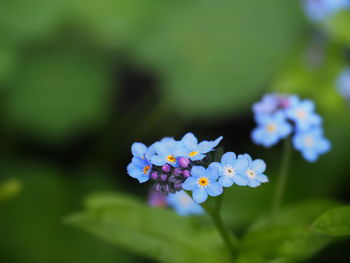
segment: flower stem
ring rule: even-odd
[[[233,233],[229,232],[224,224],[220,215],[220,210],[216,209],[214,209],[210,206],[206,204],[202,204],[202,206],[205,210],[211,217],[218,231],[226,246],[228,250],[231,254],[233,257],[236,253],[236,249],[238,241],[236,237]],[[217,208],[221,206],[221,205],[214,207]],[[221,204],[222,200],[218,202]]]
[[[277,183],[274,195],[274,197],[272,205],[272,218],[274,218],[278,212],[280,208],[282,203],[285,190],[288,176],[288,172],[290,163],[291,153],[291,142],[290,138],[287,138],[284,143],[284,146],[282,158],[280,170],[277,180]]]

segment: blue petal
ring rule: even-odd
[[[224,164],[229,163],[229,164],[233,163],[236,159],[236,154],[233,152],[228,152],[226,153],[222,156],[221,161]]]
[[[144,144],[140,143],[133,143],[132,147],[131,148],[131,149],[133,156],[141,158],[144,157],[145,154],[147,150],[147,148]]]
[[[249,159],[245,156],[240,155],[237,159],[237,160],[234,165],[234,168],[239,172],[241,172],[246,171],[249,165]]]
[[[161,166],[165,164],[166,163],[166,159],[163,157],[165,156],[155,155],[151,157],[151,163],[157,166]]]
[[[219,171],[217,167],[215,166],[210,166],[206,169],[205,174],[207,178],[208,176],[208,179],[212,182],[216,181],[219,176]]]
[[[133,157],[132,160],[132,162],[136,167],[143,168],[148,164],[145,160],[138,157]]]
[[[217,182],[210,182],[208,186],[207,187],[207,191],[210,196],[217,196],[223,193],[223,189],[221,185]]]
[[[253,170],[258,174],[263,173],[266,169],[266,164],[263,160],[259,159],[255,160],[254,160],[252,164],[252,170]]]
[[[248,186],[252,187],[253,188],[254,188],[260,185],[261,184],[258,180],[254,179],[249,179]]]
[[[137,178],[141,184],[142,183],[143,183],[149,180],[150,178],[149,174],[146,174],[142,173],[142,175]]]
[[[198,154],[198,155],[191,157],[188,156],[189,159],[193,161],[198,161],[203,159],[207,156],[203,154]]]
[[[198,202],[196,203],[201,203],[205,201],[206,201],[206,200],[208,196],[207,192],[206,191],[203,187],[196,187],[198,188],[194,189],[193,193],[193,197],[194,201]]]
[[[240,186],[246,186],[248,183],[248,178],[245,176],[241,175],[237,174],[239,175],[236,175],[233,179],[235,183],[236,184]]]
[[[182,139],[181,141],[187,149],[191,151],[196,149],[197,147],[198,141],[196,137],[191,133],[187,133]]]
[[[190,177],[185,180],[186,181],[182,184],[182,188],[185,190],[189,190],[192,191],[196,188],[198,187],[197,180],[197,179],[193,177]]]
[[[191,170],[191,173],[192,177],[200,177],[204,176],[206,169],[204,167],[200,166],[193,166]]]
[[[229,187],[233,185],[234,182],[233,181],[230,177],[226,176],[221,176],[218,181],[219,182],[221,186],[225,187]]]
[[[267,176],[263,174],[259,174],[258,176],[257,174],[257,178],[260,182],[265,183],[269,181]]]
[[[165,145],[164,143],[163,143],[160,142],[156,143],[154,147],[155,147],[156,152],[160,155],[166,156],[164,155],[169,155],[170,151],[170,148]]]

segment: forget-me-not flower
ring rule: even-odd
[[[179,147],[178,150],[177,155],[179,155],[183,157],[186,157],[193,161],[196,161],[201,160],[205,157],[208,152],[213,151],[215,147],[219,144],[223,137],[222,136],[218,138],[214,141],[203,141],[199,143],[198,144],[198,140],[192,133],[188,133],[182,138],[181,142],[183,145],[183,147]]]
[[[341,73],[337,79],[337,83],[336,84],[338,92],[346,99],[350,101],[350,67],[348,67]]]
[[[182,185],[182,189],[192,191],[192,196],[195,202],[200,203],[205,202],[208,196],[217,196],[222,194],[223,190],[222,186],[217,182],[219,175],[218,171],[216,167],[210,166],[206,169],[201,166],[193,166],[191,172],[191,177],[187,178]]]
[[[342,10],[345,10],[350,8],[350,1],[348,0],[303,0],[304,4],[304,8],[306,13],[311,20],[316,22],[320,22],[325,20],[329,17],[333,15]]]
[[[331,147],[330,143],[323,135],[323,130],[319,127],[315,127],[311,129],[306,131],[301,131],[297,132],[293,138],[293,144],[295,148],[301,152],[303,157],[309,162],[313,162],[317,160],[319,155],[323,154],[329,151]]]
[[[200,205],[193,201],[193,200],[186,192],[182,190],[175,193],[170,193],[166,198],[167,204],[173,208],[178,214],[183,216],[201,214],[205,211],[203,209]]]
[[[129,175],[134,178],[138,179],[140,183],[143,183],[149,180],[151,171],[152,169],[152,165],[149,159],[150,157],[150,151],[144,144],[140,143],[134,143],[132,146],[132,153],[134,157],[132,158],[132,162],[128,165],[127,170]]]
[[[215,166],[218,170],[220,175],[218,182],[224,187],[231,187],[234,183],[241,186],[244,186],[248,184],[248,178],[245,172],[247,170],[249,163],[248,157],[241,155],[237,158],[236,154],[232,152],[228,152],[223,155],[221,159],[221,163],[212,163],[211,166]]]
[[[290,101],[290,106],[286,111],[286,116],[290,119],[295,122],[297,128],[302,130],[306,130],[309,129],[314,126],[318,126],[322,124],[322,120],[320,116],[319,115],[315,113],[315,103],[310,100],[301,100],[296,96],[291,96]]]
[[[256,121],[258,125],[252,132],[252,138],[255,143],[262,145],[266,147],[269,147],[277,143],[281,139],[285,138],[287,136],[292,132],[292,128],[286,119],[285,115],[280,111],[270,115],[264,114],[259,114],[255,116]]]
[[[263,160],[259,159],[253,160],[252,159],[248,154],[245,154],[241,156],[244,156],[248,159],[249,163],[247,168],[245,171],[246,176],[247,174],[248,182],[248,186],[255,188],[263,183],[265,183],[269,181],[267,177],[264,173],[266,169],[266,164]],[[241,155],[237,157],[239,158]]]
[[[161,142],[156,142],[154,145],[155,155],[151,156],[151,160],[152,164],[159,166],[161,166],[167,163],[174,167],[177,167],[177,157],[178,157],[176,153],[179,152],[179,148],[181,147],[180,142],[176,141],[172,138],[165,138],[160,141]]]

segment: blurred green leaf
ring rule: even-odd
[[[109,242],[145,256],[164,262],[174,262],[178,263],[197,262],[228,262],[228,257],[223,244],[215,229],[203,229],[192,222],[190,218],[180,217],[171,211],[148,207],[140,202],[129,197],[115,194],[102,194],[89,197],[86,203],[87,209],[83,212],[71,216],[67,218],[66,222],[81,228]]]
[[[345,206],[347,207],[342,207],[333,209],[329,211],[328,211],[315,220],[314,225],[313,225],[315,229],[323,233],[325,233],[329,235],[336,236],[350,235],[350,206]]]
[[[47,137],[53,139],[62,139],[82,128],[93,128],[101,123],[105,120],[108,107],[108,99],[109,95],[108,91],[107,66],[103,58],[96,55],[83,47],[79,47],[69,46],[69,48],[64,47],[51,49],[41,48],[39,51],[33,52],[26,56],[23,65],[17,71],[15,77],[7,84],[10,86],[8,98],[5,104],[6,113],[7,120],[23,129],[40,136]]]
[[[332,39],[336,40],[338,42],[345,44],[350,44],[350,34],[349,30],[350,26],[350,12],[348,11],[344,11],[337,13],[337,14],[326,21],[325,27],[327,31],[330,35]]]
[[[313,232],[310,227],[314,219],[322,213],[332,207],[336,206],[336,202],[325,200],[315,200],[293,205],[285,208],[272,220],[270,215],[263,216],[254,222],[243,239],[241,247],[242,251],[238,262],[268,262],[278,260],[284,262],[297,262],[306,259],[315,254],[319,251],[332,240]]]
[[[239,0],[237,1],[178,1],[174,4],[169,6],[155,22],[145,40],[141,41],[135,52],[143,58],[142,63],[146,63],[162,74],[163,93],[166,98],[168,107],[188,117],[201,117],[223,113],[229,115],[254,101],[266,83],[283,63],[284,59],[293,53],[293,48],[297,42],[303,20],[300,10],[299,1],[291,1],[269,0],[265,1]]]
[[[15,196],[21,191],[22,185],[20,181],[16,179],[9,179],[0,184],[0,203],[1,203]]]

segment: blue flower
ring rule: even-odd
[[[178,166],[177,161],[177,157],[178,157],[176,153],[179,152],[179,148],[181,147],[180,143],[172,138],[165,138],[160,141],[161,142],[156,142],[153,146],[155,153],[157,153],[150,157],[151,163],[157,166],[162,166],[167,163],[173,166],[173,167],[177,167]]]
[[[253,105],[253,112],[256,114],[270,114],[274,112],[278,109],[279,105],[279,102],[278,95],[274,94],[266,94],[262,99],[262,100],[258,102]]]
[[[193,200],[184,190],[174,193],[167,194],[169,195],[166,198],[167,203],[172,207],[173,207],[176,212],[180,215],[184,216],[191,215],[202,214],[204,211],[202,207],[193,201]]]
[[[277,143],[279,140],[284,138],[289,135],[292,131],[292,127],[287,121],[284,114],[280,110],[274,114],[269,115],[263,114],[259,114],[255,116],[256,121],[258,125],[252,132],[252,140],[256,143],[264,146],[269,147]]]
[[[207,153],[214,150],[214,149],[220,142],[223,138],[222,136],[218,138],[214,141],[203,141],[199,143],[198,144],[198,140],[192,133],[188,133],[182,138],[181,142],[183,147],[179,147],[177,155],[184,157],[186,157],[193,161],[196,161],[201,160],[205,157]]]
[[[342,10],[346,10],[346,9],[350,8],[350,2],[347,0],[304,0],[304,6],[306,14],[308,15],[311,20],[316,22],[320,22],[324,20]]]
[[[193,192],[192,195],[195,202],[200,203],[205,202],[208,196],[217,196],[222,194],[223,190],[222,186],[217,182],[219,175],[217,168],[213,166],[209,166],[206,170],[203,166],[193,166],[191,172],[191,177],[187,178],[185,182],[182,184],[182,188]]]
[[[331,149],[331,145],[329,141],[323,136],[323,130],[319,127],[315,127],[307,131],[301,131],[297,132],[293,138],[293,144],[295,148],[301,152],[303,157],[309,162],[313,162],[317,160],[319,155],[323,154],[327,152]]]
[[[143,183],[149,180],[151,171],[152,169],[152,165],[149,159],[150,157],[150,151],[144,144],[140,143],[134,143],[132,146],[132,153],[134,157],[132,158],[132,162],[128,165],[127,170],[128,174],[132,177],[138,179],[140,183]]]
[[[350,67],[348,67],[340,74],[337,80],[337,88],[339,92],[345,99],[350,100]]]
[[[243,156],[247,158],[249,163],[247,168],[245,171],[245,173],[248,179],[248,186],[252,187],[256,187],[260,185],[269,181],[267,177],[264,173],[266,169],[266,164],[263,160],[259,159],[253,160],[252,159],[248,154],[244,154],[237,157]]]
[[[306,130],[314,126],[316,126],[321,125],[322,121],[321,117],[314,112],[315,107],[314,103],[310,100],[305,100],[301,101],[297,96],[291,96],[290,101],[290,106],[286,111],[286,116],[295,122],[297,128],[302,130]]]
[[[231,187],[234,183],[238,185],[243,186],[248,184],[248,178],[245,172],[247,170],[249,163],[249,159],[245,156],[241,155],[237,158],[235,153],[231,152],[228,152],[223,155],[221,159],[221,163],[213,163],[210,165],[217,167],[220,175],[218,182],[224,187]]]

